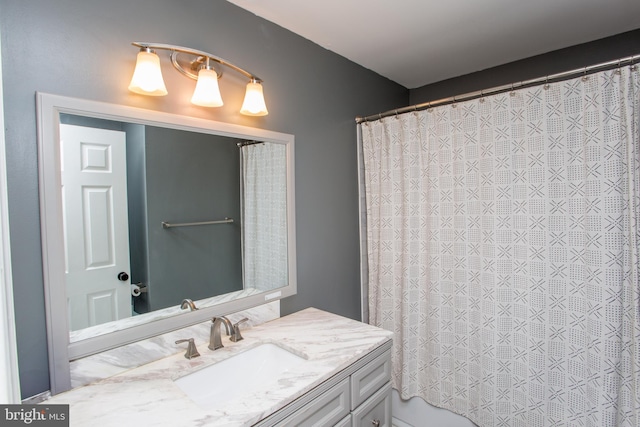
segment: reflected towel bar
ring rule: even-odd
[[[164,221],[161,223],[163,228],[167,229],[176,227],[197,226],[203,225],[224,224],[232,223],[235,221],[230,218],[225,218],[224,220],[208,221],[201,222],[183,223],[172,224]]]

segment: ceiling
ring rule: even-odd
[[[410,89],[551,51],[640,28],[640,0],[318,0],[227,0],[314,42]]]

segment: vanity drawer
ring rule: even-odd
[[[353,410],[373,394],[385,384],[390,381],[391,375],[391,358],[390,354],[391,350],[387,351],[351,375],[351,409]]]
[[[346,378],[338,384],[319,396],[310,403],[300,409],[276,425],[281,426],[323,427],[332,426],[342,421],[344,417],[348,415],[350,411],[349,398],[349,378]]]
[[[352,412],[352,427],[392,427],[391,420],[391,384],[387,383],[384,387],[379,390],[359,407]]]

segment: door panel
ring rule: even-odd
[[[113,266],[115,257],[114,252],[113,232],[112,197],[111,187],[84,187],[82,200],[84,215],[83,214],[85,237],[85,269],[93,269],[103,267]]]

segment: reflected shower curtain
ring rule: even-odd
[[[241,147],[243,196],[242,200],[243,222],[243,272],[245,288],[254,288],[260,290],[269,290],[288,285],[287,244],[287,229],[286,148],[283,144],[269,143],[252,143]]]
[[[528,427],[547,426],[640,426],[640,354],[638,229],[640,212],[639,143],[640,78],[638,69],[628,67],[574,79],[360,124],[366,212],[366,234],[370,323],[395,332],[392,383],[404,399],[418,395],[433,405],[464,415],[480,426]]]

